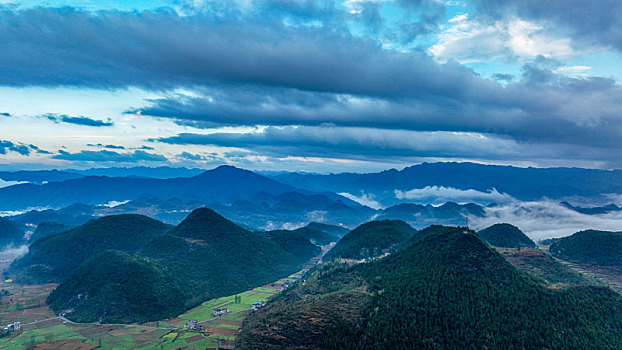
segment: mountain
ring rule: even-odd
[[[401,203],[382,210],[375,219],[380,220],[384,219],[397,220],[402,220],[414,227],[418,229],[426,227],[433,224],[461,226],[466,226],[468,223],[468,216],[485,217],[484,208],[476,204],[470,203],[461,205],[453,202],[447,202],[439,206],[433,206],[429,204],[424,205],[411,203]]]
[[[241,327],[236,349],[273,349],[282,348],[311,349],[324,348],[347,349],[614,349],[622,347],[622,297],[605,287],[580,286],[558,290],[546,288],[541,282],[516,269],[472,232],[457,229],[432,235],[386,258],[353,265],[325,263],[306,275],[304,282],[291,288],[259,310],[250,314]]]
[[[622,193],[622,170],[603,170],[572,168],[526,168],[468,163],[442,162],[444,163],[423,163],[400,170],[391,169],[377,173],[362,174],[348,173],[323,175],[294,173],[272,175],[277,181],[312,191],[329,191],[337,193],[344,192],[354,194],[364,192],[373,196],[383,205],[388,206],[409,200],[396,198],[396,190],[404,192],[414,189],[422,189],[428,186],[441,186],[464,190],[473,189],[482,192],[488,192],[493,189],[521,200],[537,200],[543,197],[558,198],[577,196],[605,199],[604,195],[612,193]],[[419,199],[423,202],[432,202],[437,194],[432,192],[428,197]],[[483,201],[494,202],[494,197]]]
[[[184,177],[191,177],[196,176],[204,172],[204,169],[177,167],[169,167],[165,166],[155,167],[148,167],[141,166],[137,167],[131,167],[127,168],[123,167],[93,168],[84,170],[70,169],[65,171],[85,176],[97,176],[120,177],[130,177],[153,178],[162,179]]]
[[[55,170],[41,170],[37,171],[16,171],[14,172],[0,171],[0,179],[7,181],[18,181],[35,183],[39,184],[47,182],[56,182],[68,180],[73,179],[82,178],[83,175],[71,173],[71,172]]]
[[[3,249],[7,246],[12,245],[16,246],[24,244],[25,242],[23,229],[16,223],[9,219],[0,216],[0,249]]]
[[[306,227],[306,228],[324,232],[330,234],[334,235],[340,238],[344,236],[350,231],[348,228],[341,226],[325,224],[326,223],[310,222]]]
[[[57,207],[67,206],[75,203],[100,204],[112,201],[122,201],[136,199],[143,197],[153,197],[165,200],[176,197],[185,201],[196,200],[206,203],[216,202],[229,203],[242,199],[246,199],[263,192],[272,195],[293,192],[294,188],[276,181],[248,171],[229,166],[221,166],[193,177],[164,179],[93,176],[39,185],[31,184],[21,184],[0,189],[0,210],[19,210],[31,207],[40,207],[44,206]]]
[[[359,226],[347,234],[323,257],[325,261],[340,257],[350,259],[359,259],[378,256],[386,252],[390,252],[393,247],[410,239],[416,232],[413,228],[404,222],[399,220],[381,220],[377,221],[371,221]]]
[[[98,206],[76,203],[57,210],[49,209],[40,210],[36,209],[11,217],[11,219],[21,224],[38,225],[43,222],[54,222],[65,225],[72,226],[82,225],[93,218]]]
[[[184,309],[184,296],[182,290],[176,285],[170,283],[171,277],[166,275],[163,271],[142,258],[117,251],[107,251],[95,256],[79,266],[68,278],[66,282],[60,284],[49,296],[47,301],[50,308],[58,313],[68,313],[73,321],[80,322],[99,321],[97,322],[138,322],[164,318],[182,313]]]
[[[321,249],[310,241],[310,240],[296,230],[292,231],[282,230],[277,230],[273,231],[266,232],[266,237],[275,242],[284,250],[297,257],[307,258],[318,255],[321,253]]]
[[[483,239],[483,240],[496,247],[507,248],[521,248],[526,247],[535,248],[536,244],[519,229],[511,224],[504,223],[500,223],[491,226],[476,233]]]
[[[604,266],[622,267],[622,232],[614,232],[590,230],[578,232],[570,236],[561,238],[554,241],[548,250],[556,257],[574,262]]]
[[[49,222],[45,221],[47,222],[42,222],[38,224],[35,230],[29,238],[29,242],[33,242],[43,237],[50,235],[67,231],[74,227],[54,222]]]
[[[617,212],[622,211],[622,208],[612,203],[604,206],[584,207],[574,206],[569,203],[565,201],[563,201],[559,204],[567,208],[578,212],[584,214],[589,215],[593,215],[606,214],[612,212]]]
[[[152,236],[148,243],[135,245],[134,254],[103,251],[107,249],[119,249],[112,247],[102,247],[99,253],[76,268],[58,287],[48,300],[55,312],[65,314],[69,319],[92,322],[132,322],[161,319],[174,316],[207,300],[237,293],[266,284],[300,270],[309,259],[318,254],[318,249],[307,240],[305,245],[283,247],[291,240],[277,234],[268,238],[241,228],[210,209],[202,208],[193,211],[184,221],[166,233]],[[299,235],[295,240],[296,244],[302,243]],[[41,241],[66,235],[61,234]]]
[[[33,242],[27,254],[13,263],[11,267],[11,273],[16,274],[19,280],[38,282],[59,282],[69,276],[75,268],[89,259],[106,250],[117,250],[129,253],[135,253],[155,237],[163,234],[170,229],[170,226],[145,216],[128,214],[105,217],[91,221],[65,232],[47,236]]]

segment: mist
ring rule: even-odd
[[[468,226],[477,231],[497,223],[509,223],[515,225],[534,241],[550,238],[557,238],[571,235],[579,231],[589,229],[612,231],[622,231],[622,212],[611,212],[606,214],[592,215],[583,214],[567,208],[556,202],[548,200],[531,202],[523,202],[517,201],[489,208],[485,208],[486,216],[482,217],[468,216]]]

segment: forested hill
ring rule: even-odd
[[[90,221],[82,225],[64,232],[48,235],[37,240],[29,247],[29,252],[23,257],[17,260],[12,264],[11,273],[16,274],[18,280],[37,283],[52,282],[60,282],[65,278],[77,267],[89,259],[107,250],[116,250],[131,253],[135,253],[156,236],[163,234],[172,227],[143,215],[129,214],[122,214],[104,217]]]
[[[22,228],[16,223],[9,219],[0,216],[0,250],[10,245],[18,246],[25,243],[24,232]]]
[[[180,224],[166,233],[154,236],[134,254],[127,254],[117,251],[101,251],[91,259],[79,265],[71,273],[48,298],[49,305],[58,313],[67,312],[66,318],[87,322],[100,321],[110,323],[155,320],[174,316],[207,300],[242,292],[272,282],[297,271],[312,257],[319,253],[319,249],[299,234],[291,240],[286,237],[264,236],[241,228],[210,209],[201,208],[195,210]],[[40,240],[45,241],[66,235],[61,234]],[[76,299],[78,295],[88,295],[88,299]],[[151,289],[141,295],[138,291]]]
[[[300,349],[334,348],[345,349],[622,349],[622,298],[606,287],[572,287],[562,290],[547,289],[542,283],[517,270],[493,249],[489,247],[474,233],[457,228],[432,234],[409,247],[383,259],[357,265],[325,264],[309,274],[305,282],[288,291],[262,309],[250,315],[244,323],[237,344],[240,349],[293,348]]]
[[[570,236],[558,239],[550,246],[549,250],[554,256],[574,262],[605,266],[622,267],[622,232],[614,232],[591,230],[586,230],[574,234]]]
[[[360,259],[378,256],[386,252],[390,252],[396,246],[412,237],[417,232],[413,228],[403,221],[397,220],[380,220],[368,222],[359,226],[344,236],[324,257],[324,262],[336,258]]]
[[[494,246],[503,248],[536,247],[536,244],[519,229],[515,226],[505,223],[496,224],[489,227],[478,232],[478,235],[485,241]]]

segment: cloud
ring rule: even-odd
[[[441,60],[454,59],[462,63],[479,62],[487,62],[502,58],[510,61],[519,58],[534,58],[538,56],[553,57],[563,57],[575,54],[570,38],[554,36],[550,33],[542,31],[542,26],[520,19],[513,18],[502,21],[500,20],[493,23],[480,22],[464,18],[439,34],[439,42],[431,46],[428,50],[430,54]]]
[[[15,143],[10,141],[4,140],[0,140],[0,154],[4,155],[10,152],[15,152],[24,156],[30,155],[32,151],[41,151],[34,145],[29,145],[21,143]]]
[[[449,201],[461,203],[479,203],[483,204],[498,203],[505,203],[515,201],[512,197],[505,193],[500,193],[494,188],[484,192],[472,189],[465,190],[441,186],[427,186],[421,189],[414,189],[407,191],[395,190],[395,197],[400,200],[406,200],[421,203],[428,203],[441,204]]]
[[[613,164],[617,164],[620,151],[608,147],[606,155],[599,148],[549,143],[519,143],[512,139],[490,134],[455,132],[417,132],[417,131],[352,127],[341,127],[328,124],[320,126],[299,126],[265,127],[249,133],[221,132],[208,134],[184,133],[174,136],[153,140],[169,144],[192,145],[207,145],[242,148],[264,155],[279,157],[283,157],[293,154],[304,157],[321,157],[370,160],[406,159],[416,157],[446,158],[453,157],[468,159],[495,160],[495,159],[541,161],[567,159],[590,161],[605,159]]]
[[[518,16],[524,18],[537,21],[557,31],[562,30],[570,35],[579,43],[586,46],[612,47],[618,50],[622,50],[622,6],[622,2],[615,0],[583,1],[551,0],[544,1],[536,0],[474,0],[478,16],[495,20],[503,18]]]
[[[345,192],[343,192],[338,194],[362,205],[375,209],[382,209],[384,208],[379,202],[375,200],[375,196],[372,194],[367,194],[363,192],[360,196],[356,196],[352,194]]]
[[[59,153],[51,158],[72,161],[101,162],[124,162],[131,163],[143,161],[154,162],[166,161],[168,159],[161,155],[138,150],[131,153],[119,153],[112,151],[105,150],[99,151],[89,151],[85,150],[75,153],[70,153],[63,150],[59,150]]]
[[[537,202],[514,202],[491,208],[485,208],[486,215],[482,217],[469,217],[469,227],[479,230],[497,223],[510,223],[518,227],[535,241],[547,238],[567,236],[579,231],[589,229],[619,231],[622,226],[622,212],[617,212],[601,215],[586,215],[567,208],[555,202],[547,201]]]
[[[126,149],[126,147],[118,145],[111,145],[113,144],[108,145],[104,145],[100,143],[96,144],[87,144],[87,146],[96,147],[98,147],[110,149]]]
[[[109,119],[106,121],[98,120],[82,116],[74,117],[66,115],[58,114],[45,114],[44,117],[48,119],[57,123],[67,123],[85,126],[98,127],[112,126],[113,122]]]
[[[0,178],[0,188],[12,186],[18,184],[28,183],[29,182],[23,181],[6,181]]]

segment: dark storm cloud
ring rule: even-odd
[[[151,105],[127,112],[169,118],[179,123],[205,127],[231,125],[272,125],[264,134],[182,135],[160,141],[174,143],[190,143],[252,148],[260,151],[285,154],[278,146],[308,154],[324,154],[338,146],[343,154],[374,155],[496,157],[500,159],[528,159],[533,156],[611,160],[622,155],[618,146],[622,131],[622,89],[614,80],[594,77],[573,78],[557,74],[555,61],[539,58],[524,66],[522,74],[513,80],[503,74],[487,80],[457,62],[437,63],[423,51],[390,50],[371,37],[354,36],[347,30],[346,19],[360,21],[369,32],[384,31],[377,4],[358,4],[361,11],[350,15],[335,7],[333,1],[254,1],[251,10],[241,11],[225,2],[206,2],[210,8],[187,7],[185,16],[168,9],[140,12],[103,11],[91,12],[68,8],[0,9],[0,86],[69,86],[112,89],[133,86],[165,92],[169,96],[151,101]],[[397,1],[411,16],[398,21],[403,28],[393,35],[396,41],[407,42],[418,36],[435,31],[446,12],[437,0]],[[525,9],[519,9],[517,1],[504,0],[498,3],[479,1],[490,18],[509,15],[515,9],[519,15],[537,19],[553,9],[562,10],[557,0],[545,5],[529,0]],[[61,159],[76,158],[125,157],[129,154],[86,151],[55,156]],[[604,16],[602,31],[614,47],[618,17]],[[552,14],[548,20],[570,26],[570,14]],[[594,21],[587,21],[584,41],[599,30]],[[423,132],[444,132],[426,135],[428,144],[409,143]],[[172,94],[174,88],[192,90],[192,96]],[[346,136],[332,135],[325,125],[331,124]],[[487,142],[459,133],[477,133]],[[578,8],[579,1],[570,1],[570,8]],[[589,4],[587,13],[598,14]],[[612,3],[613,13],[621,7]],[[326,131],[333,136],[321,138]],[[190,142],[187,138],[203,138]]]
[[[132,153],[119,153],[112,151],[105,150],[99,151],[88,151],[84,150],[76,153],[70,153],[63,150],[59,150],[57,155],[53,156],[52,158],[71,161],[82,161],[105,162],[124,162],[131,163],[143,161],[151,161],[158,162],[167,160],[167,158],[161,155],[138,150]]]
[[[48,86],[67,85],[108,88],[134,86],[157,89],[219,83],[286,87],[312,91],[320,91],[391,97],[396,98],[405,96],[447,94],[459,96],[468,95],[473,87],[479,90],[495,88],[474,77],[471,71],[457,64],[439,65],[424,53],[418,52],[407,53],[383,49],[378,42],[351,36],[347,31],[323,26],[289,26],[278,20],[267,20],[253,17],[214,19],[203,14],[182,16],[170,11],[131,13],[110,11],[93,13],[67,8],[60,9],[36,8],[16,12],[5,9],[0,12],[0,52],[0,84],[16,86],[41,85]]]
[[[570,78],[556,73],[546,66],[551,62],[537,60],[534,64],[525,65],[522,76],[519,81],[496,86],[494,90],[474,91],[468,96],[442,95],[394,99],[313,92],[279,88],[245,88],[223,86],[217,89],[204,89],[200,97],[176,96],[152,101],[152,105],[139,111],[143,114],[170,118],[185,122],[192,121],[204,126],[225,125],[304,125],[313,126],[330,123],[340,126],[360,126],[387,129],[400,129],[420,131],[451,131],[489,133],[528,142],[568,143],[604,147],[616,143],[622,130],[622,117],[619,112],[622,105],[622,89],[612,79],[594,78]]]
[[[85,126],[97,127],[101,127],[110,126],[114,125],[112,121],[109,120],[105,121],[93,119],[88,117],[80,116],[75,117],[73,116],[54,114],[46,114],[42,116],[48,119],[57,123],[66,123]]]
[[[545,0],[475,0],[480,15],[494,19],[517,15],[522,18],[552,23],[554,27],[562,30],[587,45],[610,46],[618,50],[622,50],[622,2],[618,0]]]

